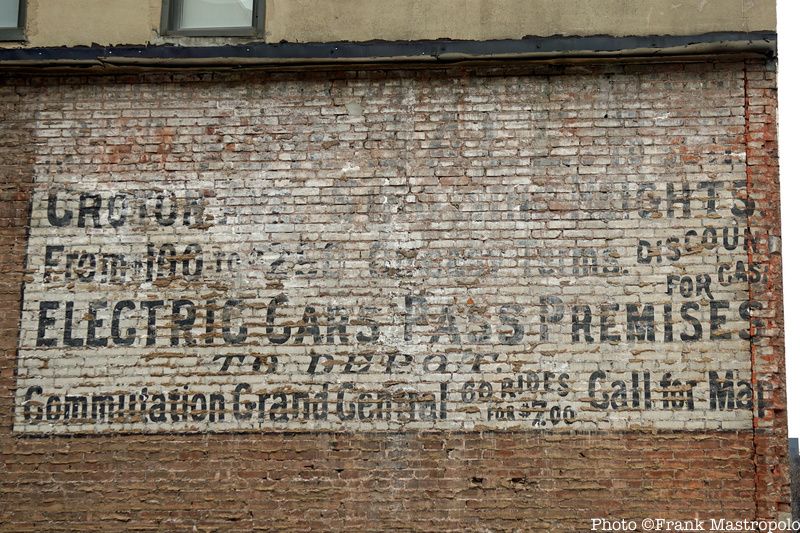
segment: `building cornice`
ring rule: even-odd
[[[476,41],[458,40],[384,41],[307,43],[256,43],[207,46],[142,45],[22,48],[0,49],[0,67],[121,66],[184,68],[237,66],[260,66],[302,64],[334,64],[410,62],[444,63],[468,60],[543,59],[565,59],[585,57],[664,57],[668,56],[746,53],[773,56],[777,54],[777,34],[773,31],[719,32],[696,35],[606,36],[571,36],[528,37],[521,39]]]

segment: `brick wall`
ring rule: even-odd
[[[0,387],[2,463],[0,521],[7,530],[142,529],[508,529],[573,530],[589,527],[591,518],[782,518],[788,513],[774,62],[746,62],[499,67],[282,73],[121,75],[114,77],[19,78],[3,81],[0,168],[3,172],[3,352]]]

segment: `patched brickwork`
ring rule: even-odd
[[[501,67],[450,70],[158,75],[12,80],[4,86],[2,164],[8,175],[10,249],[3,321],[7,344],[3,361],[3,522],[12,530],[28,527],[265,529],[586,529],[591,517],[779,517],[787,511],[774,63],[750,62]]]

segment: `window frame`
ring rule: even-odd
[[[18,18],[16,27],[0,28],[0,41],[26,41],[25,29],[27,12],[27,0],[19,0],[19,7]]]
[[[210,37],[260,37],[264,35],[266,5],[266,0],[253,0],[253,17],[251,27],[218,27],[182,29],[177,28],[178,16],[185,0],[162,0],[161,34],[165,36]]]

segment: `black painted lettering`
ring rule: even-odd
[[[212,393],[209,397],[209,421],[212,422],[225,420],[225,398],[223,394],[217,393]]]
[[[177,300],[173,302],[172,311],[172,323],[170,343],[171,346],[178,346],[180,339],[180,332],[183,332],[184,344],[187,346],[195,346],[196,343],[192,336],[192,328],[196,320],[196,308],[193,302],[189,300]],[[186,313],[184,316],[184,309]]]
[[[59,420],[63,415],[63,405],[59,396],[53,396],[48,397],[45,409],[45,416],[48,421],[54,422]]]
[[[673,288],[676,281],[679,282],[682,277],[678,275],[670,274],[667,276],[666,287],[667,285],[666,294],[671,295],[673,294]]]
[[[428,325],[427,316],[427,299],[421,296],[413,296],[407,295],[405,298],[405,314],[404,341],[411,341],[413,337],[413,327]]]
[[[674,206],[681,203],[683,207],[682,212],[682,218],[690,218],[690,213],[691,197],[690,188],[688,182],[684,181],[681,185],[681,195],[676,195],[675,190],[675,186],[672,182],[667,184],[667,197],[666,201],[667,205],[667,215],[670,219],[674,217]]]
[[[167,422],[167,400],[163,394],[154,394],[151,398],[150,410],[148,414],[150,422]]]
[[[266,328],[266,333],[271,343],[276,344],[285,344],[289,339],[291,335],[291,327],[285,325],[283,329],[283,334],[273,334],[274,328],[275,316],[278,306],[278,305],[288,303],[288,297],[284,294],[279,294],[279,295],[271,299],[267,307]]]
[[[170,226],[174,224],[177,217],[177,200],[174,193],[170,192],[167,198],[164,193],[160,193],[156,196],[155,217],[159,225],[164,226]],[[165,203],[168,203],[169,208],[165,211]]]
[[[77,338],[73,337],[73,331],[74,327],[73,323],[74,307],[74,302],[70,301],[65,303],[65,314],[63,334],[63,345],[71,347],[78,347],[83,346],[84,342],[83,338]]]
[[[581,331],[583,332],[584,340],[588,343],[593,343],[594,339],[591,334],[591,329],[592,315],[591,308],[587,305],[572,306],[572,342],[575,343],[580,342]]]
[[[356,409],[354,403],[350,402],[346,404],[345,399],[346,392],[354,388],[354,383],[342,383],[339,391],[337,394],[337,401],[336,412],[340,420],[345,421],[354,419],[356,415]]]
[[[97,228],[101,227],[100,219],[101,197],[99,194],[81,194],[79,200],[78,227],[86,227],[86,217],[89,216],[92,221],[92,227]]]
[[[694,332],[689,334],[682,332],[680,336],[681,340],[685,342],[692,342],[700,340],[702,337],[702,326],[699,320],[690,314],[690,311],[700,311],[700,305],[694,302],[689,302],[681,305],[681,316],[683,320],[689,323],[692,327]]]
[[[43,391],[41,387],[37,386],[28,387],[24,397],[23,410],[23,416],[25,421],[34,423],[43,419],[43,415],[42,402],[33,399],[35,395],[41,395]],[[35,411],[32,415],[32,409],[35,408]]]
[[[48,316],[49,312],[58,309],[58,302],[39,302],[39,326],[36,331],[36,346],[55,346],[58,341],[55,339],[47,339],[47,328],[56,324],[56,319]]]
[[[734,377],[732,371],[726,371],[724,381],[721,381],[717,372],[713,371],[709,371],[709,391],[710,409],[729,410],[734,410],[734,388],[733,381]]]
[[[369,306],[365,306],[362,311],[365,316],[359,319],[357,324],[369,326],[369,335],[361,331],[357,332],[356,336],[357,342],[368,344],[377,342],[380,336],[379,322],[369,317],[370,315],[375,316],[378,312],[378,308]]]
[[[701,239],[701,243],[705,248],[710,250],[715,248],[718,244],[718,237],[716,228],[712,227],[706,227],[703,231]]]
[[[601,400],[597,400],[598,394],[598,382],[606,378],[605,372],[599,370],[592,373],[589,378],[588,391],[591,406],[598,409],[607,409],[609,406],[609,397],[607,393],[601,390],[599,393]]]
[[[755,200],[750,197],[747,188],[747,180],[737,180],[733,182],[734,187],[733,191],[734,201],[731,211],[734,216],[741,218],[747,218],[753,216],[755,212]]]
[[[183,226],[199,226],[205,224],[205,220],[204,211],[205,207],[202,198],[196,197],[189,200],[183,212]]]
[[[710,303],[710,336],[711,340],[726,340],[731,338],[731,331],[720,331],[724,326],[727,321],[725,314],[720,314],[720,310],[727,310],[730,306],[728,301],[722,300],[712,300]]]
[[[333,366],[333,359],[330,355],[324,354],[312,354],[310,363],[306,373],[311,374],[317,374],[318,372],[325,373],[331,373]],[[321,372],[319,369],[321,366]]]
[[[430,355],[426,355],[422,362],[422,368],[426,374],[440,374],[447,371],[447,356],[443,354],[432,354]]]
[[[358,397],[358,420],[372,420],[374,416],[372,409],[373,403],[371,400],[373,399],[372,394],[366,393],[361,393]]]
[[[165,306],[163,300],[155,300],[153,301],[145,301],[141,302],[141,309],[146,309],[148,314],[147,323],[147,333],[146,346],[153,346],[156,342],[156,336],[157,332],[156,327],[156,310]]]
[[[207,407],[207,401],[205,395],[201,393],[193,395],[189,404],[189,410],[193,421],[200,422],[204,420],[208,414]]]
[[[241,397],[242,394],[250,393],[251,389],[250,385],[246,383],[240,383],[235,387],[233,395],[233,402],[232,407],[234,418],[237,420],[247,420],[251,419],[255,408],[255,402],[247,401],[242,402]]]
[[[750,323],[750,328],[740,330],[739,337],[744,340],[748,340],[760,337],[765,334],[766,323],[764,319],[753,317],[753,311],[758,311],[763,309],[763,304],[757,301],[748,301],[741,304],[739,308],[739,312],[741,319],[746,320]]]
[[[674,339],[673,334],[673,330],[672,311],[673,309],[671,304],[664,304],[663,310],[664,324],[664,342],[673,342]]]
[[[723,185],[723,181],[716,181],[711,180],[707,181],[699,182],[699,189],[707,191],[706,206],[706,215],[716,214],[716,208],[719,197],[717,191],[719,187]]]
[[[549,324],[555,324],[561,321],[564,316],[564,308],[563,301],[556,296],[540,297],[540,337],[543,342],[549,341]]]
[[[307,336],[312,337],[313,344],[322,344],[322,337],[318,323],[317,314],[315,308],[308,306],[305,308],[301,324],[295,337],[295,344],[302,344]]]
[[[51,281],[54,267],[59,266],[59,261],[56,255],[63,252],[65,248],[64,246],[56,245],[46,245],[45,249],[44,270],[43,280],[46,284]]]
[[[413,361],[412,355],[393,353],[388,356],[385,371],[385,373],[390,373],[408,371]],[[434,356],[427,356],[423,363],[423,367],[428,369],[428,357],[436,357]],[[446,364],[446,358],[442,356],[445,366]]]
[[[499,311],[499,320],[504,327],[502,331],[498,331],[498,339],[502,345],[515,345],[520,343],[524,336],[524,327],[517,317],[522,314],[522,308],[517,305],[503,305]],[[508,327],[512,329],[509,333],[505,333]]]
[[[468,321],[467,342],[470,344],[486,344],[490,343],[492,330],[490,324],[484,319],[470,312],[468,316]]]
[[[655,342],[654,308],[652,304],[648,304],[644,305],[641,313],[637,304],[626,304],[627,318],[627,342],[648,340],[650,342]]]
[[[628,407],[628,402],[627,387],[625,382],[621,380],[617,380],[611,383],[612,391],[610,399],[610,407],[615,410]]]
[[[669,253],[666,257],[669,260],[673,262],[680,260],[682,253],[680,247],[680,239],[676,237],[669,237],[665,242],[666,247]]]
[[[461,344],[460,334],[455,322],[455,317],[450,312],[450,308],[445,305],[442,315],[438,318],[437,328],[433,333],[429,341],[430,344],[438,343],[441,336],[447,336],[450,344]]]
[[[344,345],[348,344],[347,326],[349,322],[349,318],[344,307],[338,306],[329,306],[328,309],[326,335],[327,343],[332,345],[335,341],[335,337],[338,335],[339,339],[339,343]]]
[[[65,227],[69,225],[73,216],[72,211],[65,209],[64,214],[60,216],[57,214],[58,202],[58,193],[55,191],[51,191],[48,196],[48,201],[47,212],[49,224],[55,227]]]
[[[201,244],[193,243],[186,246],[183,254],[182,265],[182,273],[184,278],[189,281],[197,281],[201,279],[204,265]],[[192,263],[194,263],[194,268],[192,268]]]
[[[158,268],[156,275],[156,279],[171,278],[175,278],[177,271],[177,254],[174,245],[167,243],[161,245],[159,248],[157,263]]]
[[[696,296],[702,296],[704,292],[709,300],[714,300],[714,296],[712,294],[710,290],[711,284],[711,279],[710,275],[706,274],[701,274],[696,276],[695,282],[696,290]]]
[[[601,304],[600,323],[600,342],[617,342],[621,340],[621,336],[618,334],[610,333],[610,331],[616,327],[615,314],[620,309],[619,304],[614,303],[610,304]]]
[[[108,338],[98,336],[97,333],[98,328],[102,328],[105,320],[97,318],[97,311],[108,308],[108,302],[104,301],[94,301],[89,303],[87,330],[87,335],[86,340],[87,346],[98,347],[108,346]]]
[[[128,196],[123,193],[113,195],[108,202],[108,217],[109,223],[112,227],[117,228],[123,226],[125,223],[129,214],[129,205]]]
[[[636,199],[639,217],[646,219],[652,218],[658,211],[662,199],[654,193],[655,189],[655,185],[651,183],[641,183],[638,187]]]
[[[241,301],[237,299],[229,299],[224,304],[222,312],[222,327],[223,339],[226,344],[241,344],[245,342],[247,338],[248,330],[247,326],[242,322],[237,332],[233,334],[231,326],[234,310],[238,311],[240,317],[243,306]]]
[[[739,229],[737,225],[732,228],[727,227],[723,228],[723,246],[726,250],[731,251],[736,250],[739,245]]]

